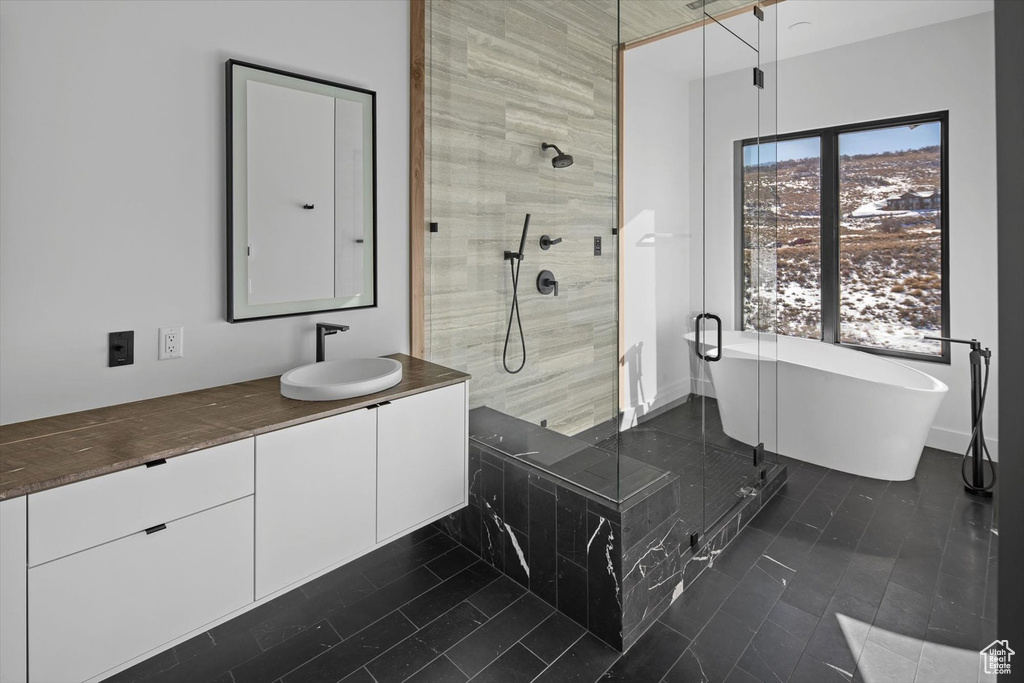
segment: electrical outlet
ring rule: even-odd
[[[183,326],[159,328],[159,339],[158,360],[164,360],[176,358],[181,358],[183,355]]]

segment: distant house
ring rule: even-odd
[[[931,191],[911,192],[906,192],[901,195],[895,195],[885,199],[885,211],[918,211],[937,210],[941,208],[940,200],[941,196],[936,190]]]

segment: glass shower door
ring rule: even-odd
[[[775,243],[767,227],[772,221],[770,195],[771,161],[760,158],[764,145],[743,146],[743,141],[763,139],[761,108],[765,83],[759,51],[762,22],[752,8],[739,14],[717,17],[709,14],[703,27],[703,76],[701,84],[703,167],[701,251],[703,256],[702,308],[694,318],[698,341],[696,351],[703,420],[704,459],[703,464],[704,532],[709,530],[746,497],[757,495],[765,428],[774,421],[762,415],[774,390],[767,383],[769,370],[764,363],[768,345],[761,333],[774,329],[770,292],[775,291],[770,255]]]

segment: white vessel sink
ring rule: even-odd
[[[398,384],[402,379],[402,366],[399,361],[387,358],[355,358],[320,362],[298,367],[287,372],[280,379],[282,395],[288,398],[310,401],[325,401],[357,397],[378,392]]]

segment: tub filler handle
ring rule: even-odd
[[[709,362],[721,361],[722,355],[723,334],[721,318],[715,314],[705,313],[701,313],[696,317],[695,322],[697,330],[697,337],[698,341],[696,349],[696,353],[701,360],[705,360]],[[701,349],[703,342],[703,332],[700,323],[703,318],[714,319],[717,323],[717,354],[713,357],[709,355],[702,354]]]

